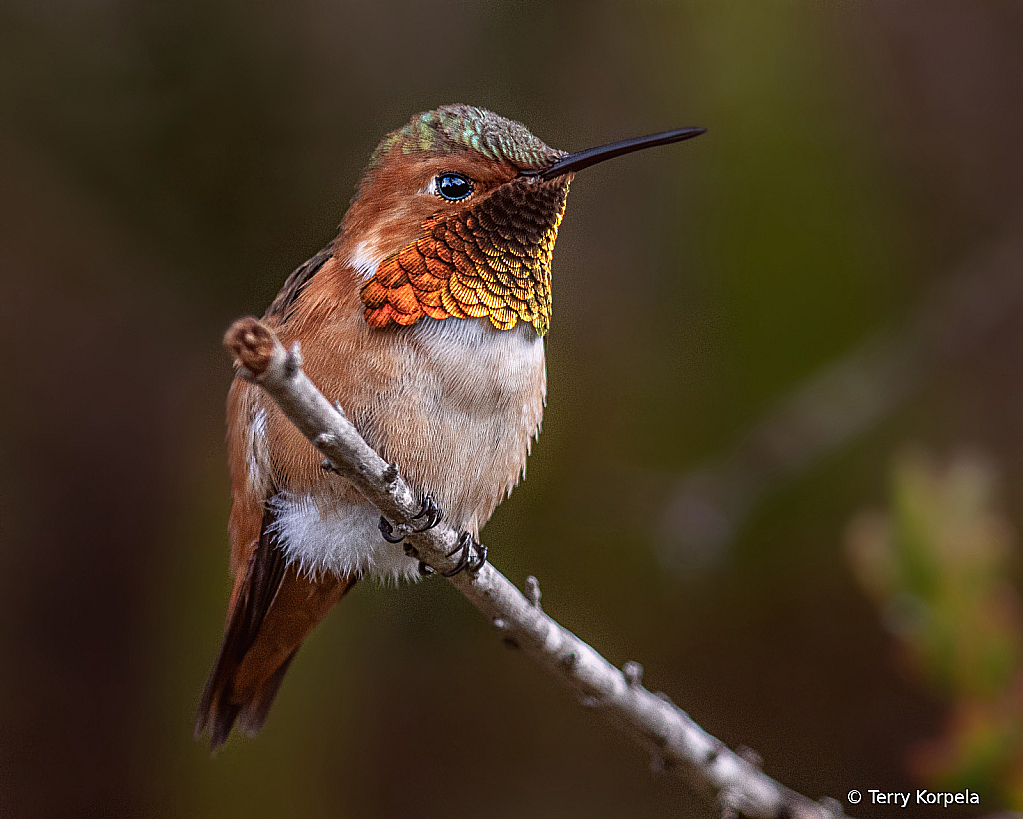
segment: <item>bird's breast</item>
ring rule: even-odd
[[[545,400],[546,380],[543,341],[530,325],[523,324],[510,331],[499,331],[481,321],[456,319],[426,320],[394,333],[379,361],[365,361],[366,383],[376,385],[373,395],[364,393],[352,419],[384,457],[397,463],[415,489],[430,493],[441,506],[449,522],[475,533],[485,523],[500,500],[517,484],[525,468],[532,437],[538,434]]]
[[[522,323],[504,332],[478,319],[423,319],[410,327],[371,328],[357,309],[334,312],[313,331],[287,337],[294,330],[287,324],[282,327],[285,344],[300,340],[307,374],[330,401],[338,401],[362,435],[386,460],[395,462],[413,489],[432,496],[444,511],[446,521],[475,534],[522,476],[532,439],[539,432],[546,392],[544,344],[531,325]],[[264,404],[268,418],[264,424],[257,410],[254,417],[267,432],[267,469],[277,487],[315,496],[337,491],[338,480],[321,472],[317,454],[276,408]],[[325,506],[334,501],[324,495]]]

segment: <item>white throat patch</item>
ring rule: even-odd
[[[348,259],[348,264],[361,275],[363,279],[367,281],[375,275],[378,268],[384,257],[381,253],[374,253],[367,239],[356,244]]]

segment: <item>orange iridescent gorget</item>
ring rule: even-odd
[[[510,330],[520,321],[530,323],[541,337],[548,331],[551,314],[551,260],[557,233],[565,208],[569,184],[564,177],[547,182],[521,179],[497,188],[488,198],[456,214],[438,214],[422,222],[423,235],[383,261],[361,290],[367,324],[379,328],[392,324],[408,326],[423,318],[487,318],[499,330]]]

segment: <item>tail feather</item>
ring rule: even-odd
[[[238,723],[240,731],[247,736],[254,737],[262,727],[267,717],[271,706],[278,692],[284,677],[297,652],[297,648],[264,683],[253,698],[247,702],[238,715]]]
[[[248,735],[255,735],[264,723],[288,668],[302,642],[312,629],[356,582],[357,576],[343,578],[328,574],[319,579],[302,577],[295,566],[289,566],[282,550],[268,530],[272,513],[268,510],[265,514],[259,540],[244,574],[238,576],[230,615],[223,643],[201,698],[195,724],[196,738],[209,733],[211,749],[215,750],[223,744],[237,721],[241,730]]]

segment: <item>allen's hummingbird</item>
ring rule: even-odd
[[[306,373],[330,401],[338,401],[365,439],[423,496],[423,527],[434,526],[441,516],[468,534],[459,566],[477,569],[486,557],[474,539],[501,499],[518,483],[545,404],[546,380],[543,339],[551,317],[551,258],[571,179],[579,169],[630,151],[698,136],[704,129],[678,129],[570,154],[550,148],[520,124],[479,108],[454,104],[418,115],[379,143],[334,241],[292,274],[263,317],[286,346],[300,342]],[[244,733],[254,734],[262,725],[288,667],[304,638],[356,582],[367,574],[386,581],[418,577],[419,563],[402,553],[380,513],[343,479],[323,472],[317,452],[260,389],[236,377],[228,395],[228,445],[233,503],[229,525],[234,582],[223,645],[201,700],[195,733],[209,731],[212,748],[223,744],[236,720]]]

